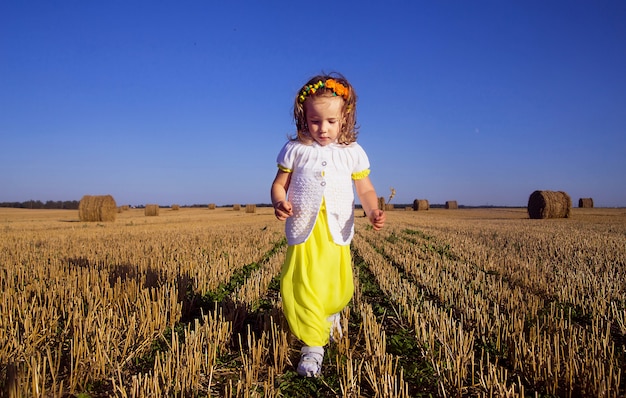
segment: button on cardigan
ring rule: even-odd
[[[296,141],[289,141],[282,148],[277,158],[278,168],[292,174],[287,198],[293,205],[293,215],[286,220],[285,230],[288,244],[293,245],[305,242],[312,230],[318,215],[323,199],[325,203],[329,229],[334,242],[340,245],[349,245],[354,234],[354,189],[352,180],[362,178],[368,175],[370,166],[368,158],[362,147],[355,142],[348,145],[334,144],[322,146],[315,142],[309,146]]]

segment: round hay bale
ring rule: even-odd
[[[594,206],[593,199],[591,198],[579,198],[578,207],[581,208],[593,208]]]
[[[159,211],[160,209],[158,204],[147,204],[145,207],[144,212],[145,216],[157,216],[159,215]]]
[[[429,204],[428,200],[422,199],[415,199],[413,203],[413,209],[414,211],[425,210],[429,210]]]
[[[104,222],[115,221],[118,210],[114,198],[110,195],[97,195],[93,196],[85,194],[79,203],[79,217],[80,221],[99,222]]]
[[[446,201],[445,206],[446,209],[458,209],[458,205],[457,201],[453,200],[454,201]]]
[[[208,209],[210,210],[214,210],[216,209],[216,205],[215,203],[212,203],[208,204]]]
[[[394,204],[390,204],[388,203],[384,205],[385,212],[386,211],[393,211],[395,209]]]
[[[246,213],[255,213],[256,211],[256,205],[254,204],[247,204],[246,207]]]
[[[176,204],[172,204],[174,205],[171,205],[171,210],[178,211],[176,210],[180,210],[180,205]]]
[[[385,210],[385,198],[383,197],[379,197],[378,200],[378,209],[383,210]]]
[[[240,211],[241,207],[241,205],[239,204],[233,204],[233,206],[232,210],[235,211]]]
[[[545,191],[537,190],[530,195],[527,208],[530,219],[563,218],[568,218],[570,215],[572,204],[570,196],[566,192],[560,191]]]

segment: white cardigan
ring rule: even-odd
[[[325,201],[329,229],[335,243],[341,245],[349,244],[354,234],[354,190],[352,180],[365,177],[369,174],[369,160],[363,148],[355,142],[348,145],[334,144],[322,146],[315,142],[309,146],[296,141],[289,141],[282,148],[277,158],[278,168],[292,173],[289,187],[288,198],[293,207],[293,216],[287,219],[285,228],[288,245],[304,243],[311,233],[323,200]]]

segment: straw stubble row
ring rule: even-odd
[[[624,346],[615,348],[615,343],[623,339],[624,286],[619,265],[624,263],[624,249],[612,244],[616,238],[594,240],[575,229],[555,234],[553,225],[543,234],[544,226],[514,229],[494,229],[492,233],[470,226],[460,226],[458,222],[454,226],[422,227],[418,234],[411,228],[394,229],[383,239],[372,231],[362,230],[368,244],[355,239],[358,246],[372,257],[368,262],[386,264],[385,271],[380,273],[382,279],[398,280],[388,287],[389,294],[401,296],[398,300],[404,304],[409,291],[416,289],[426,296],[422,309],[432,305],[437,308],[450,309],[450,315],[468,332],[474,332],[476,336],[472,349],[475,353],[471,381],[452,377],[462,375],[462,368],[450,373],[448,378],[450,385],[476,387],[475,371],[481,375],[478,381],[484,390],[522,392],[526,388],[544,390],[552,394],[561,394],[568,391],[583,391],[592,395],[614,396],[620,391]],[[426,324],[416,328],[416,337],[424,336],[424,326],[436,330],[437,319],[424,316],[429,312],[423,311],[415,318],[425,320]],[[519,373],[525,382],[508,382],[506,377],[485,382],[485,375],[499,376],[506,373]],[[440,340],[445,347],[463,342],[458,338]],[[451,323],[437,332],[437,336],[445,336],[444,331],[455,330]],[[458,250],[447,249],[444,242],[454,242]],[[618,268],[607,267],[613,257]],[[434,363],[437,368],[451,361]],[[432,348],[433,339],[423,339]],[[398,266],[402,269],[402,274],[395,271]],[[534,239],[528,239],[530,231]]]

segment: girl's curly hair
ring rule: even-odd
[[[308,131],[304,104],[309,97],[327,96],[331,96],[335,95],[334,91],[325,84],[327,80],[332,79],[344,86],[348,91],[346,100],[344,97],[344,103],[342,112],[343,116],[339,135],[337,141],[341,144],[349,144],[356,141],[358,133],[358,128],[356,124],[356,105],[357,97],[353,87],[342,75],[335,73],[327,75],[318,75],[311,78],[298,92],[295,98],[293,112],[297,131],[295,136],[290,138],[309,145],[313,140]],[[320,81],[324,83],[324,86],[306,94],[306,98],[301,101],[301,96],[304,89],[308,86],[314,85]]]

